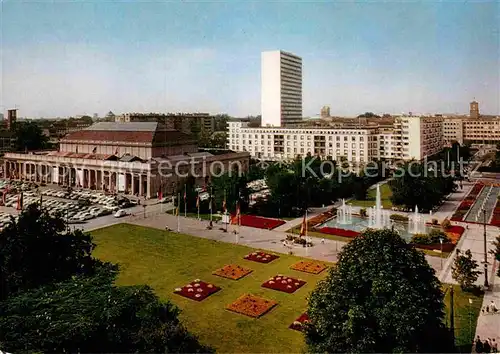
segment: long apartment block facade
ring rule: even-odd
[[[467,117],[463,118],[457,117],[451,118],[444,118],[443,127],[443,135],[445,142],[449,144],[455,141],[459,142],[461,144],[484,145],[495,145],[500,143],[500,117],[487,117],[471,118]]]
[[[248,127],[247,123],[241,122],[229,122],[228,143],[228,148],[232,150],[249,152],[253,158],[268,160],[289,160],[299,157],[308,155],[347,161],[360,164],[375,160],[419,160],[437,153],[443,148],[442,118],[430,117],[397,117],[392,126],[380,127],[311,128],[262,127],[256,128]]]

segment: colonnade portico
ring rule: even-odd
[[[96,169],[58,164],[12,161],[4,161],[3,170],[3,178],[25,181],[30,181],[35,183],[56,184],[61,186],[83,188],[120,193],[128,193],[134,195],[151,197],[151,178],[146,172],[132,172],[106,168]]]

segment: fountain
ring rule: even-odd
[[[337,217],[329,220],[318,227],[330,227],[351,230],[361,232],[368,228],[377,229],[392,228],[406,240],[409,241],[414,233],[427,233],[427,228],[425,224],[426,220],[423,215],[418,213],[418,207],[415,208],[415,213],[409,217],[409,223],[403,223],[393,222],[390,218],[390,212],[382,208],[380,187],[377,184],[376,191],[376,201],[374,206],[367,209],[367,218],[352,215],[352,207],[343,201],[341,206],[337,209]]]
[[[338,208],[337,213],[338,223],[344,225],[353,223],[352,222],[352,206],[348,206],[345,202],[345,198],[344,200],[343,198],[341,207]]]
[[[374,207],[370,207],[367,212],[368,212],[368,224],[370,228],[378,229],[382,229],[390,226],[391,222],[389,216],[386,212],[382,207],[381,198],[380,186],[381,185],[377,184],[376,191],[376,202]]]
[[[410,216],[408,221],[408,225],[409,231],[413,234],[425,233],[426,232],[425,219],[422,214],[420,214],[418,210],[418,206],[416,204],[415,209],[413,215]]]

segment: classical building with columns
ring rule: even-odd
[[[152,198],[160,191],[165,195],[174,192],[179,184],[189,175],[194,176],[199,184],[208,183],[211,177],[230,171],[234,173],[248,171],[250,153],[230,153],[218,155],[198,151],[197,143],[190,135],[168,128],[157,122],[100,122],[82,130],[67,134],[60,142],[59,151],[51,151],[20,153],[5,153],[4,158],[4,177],[14,179],[107,191],[115,193],[124,193]]]

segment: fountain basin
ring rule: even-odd
[[[321,228],[326,227],[348,230],[358,232],[362,232],[369,227],[369,223],[368,218],[364,218],[359,216],[352,215],[351,220],[351,224],[345,224],[341,222],[336,218],[333,218],[318,226],[316,228],[321,231]],[[402,238],[409,242],[414,234],[409,231],[408,224],[409,223],[393,221],[391,219],[391,227],[394,226],[394,230],[398,232]],[[427,226],[426,224],[424,233],[428,233],[432,230],[432,226]]]

